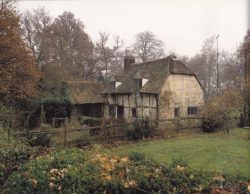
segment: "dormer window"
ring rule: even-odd
[[[110,81],[110,91],[111,91],[115,89],[115,81]]]
[[[139,91],[142,87],[142,79],[134,79],[134,89],[135,91]]]
[[[135,75],[133,79],[134,79],[134,91],[138,92],[148,81],[149,80],[143,77],[145,76],[142,76],[142,72],[140,72],[138,71]]]

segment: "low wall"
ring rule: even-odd
[[[160,135],[164,134],[168,134],[177,133],[189,130],[201,130],[204,118],[198,117],[187,117],[183,118],[169,119],[163,120],[159,120],[158,122],[158,126],[156,130],[156,134]]]

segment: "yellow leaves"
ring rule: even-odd
[[[35,185],[36,185],[38,181],[36,180],[38,179],[34,178],[32,180]]]
[[[223,181],[225,179],[220,175],[215,174],[214,176],[214,180],[219,180]]]
[[[179,165],[177,165],[177,170],[183,172],[184,172],[184,167],[182,167]]]
[[[58,173],[58,169],[51,169],[50,172],[53,176],[56,176],[56,173]]]
[[[62,189],[61,185],[60,187],[59,185],[58,190],[61,191]]]
[[[47,157],[44,155],[41,156],[39,156],[35,159],[37,160]]]
[[[125,188],[129,188],[129,183],[127,182],[125,182],[124,185]]]
[[[104,159],[100,157],[98,157],[98,162],[103,163]]]
[[[68,173],[68,170],[65,168],[63,168],[62,172]]]
[[[137,184],[135,180],[134,179],[130,181],[129,184],[129,185],[133,186],[137,186]]]
[[[194,175],[190,175],[190,178],[193,179],[194,177]]]
[[[107,174],[106,179],[110,181],[111,179],[112,181],[112,176],[110,175],[108,175]]]
[[[24,172],[25,175],[29,175],[29,172],[25,171],[27,172]]]
[[[103,180],[105,183],[105,180],[110,180],[108,181],[112,180],[113,177],[106,172],[102,172],[101,175],[102,177],[103,175]]]
[[[118,160],[116,159],[110,159],[109,162],[114,165],[116,163],[117,163]]]
[[[50,176],[49,180],[53,181],[57,179],[55,177],[51,177]]]
[[[135,180],[134,179],[128,182],[125,182],[124,185],[125,188],[129,188],[131,186],[137,186],[137,184]]]
[[[128,156],[124,156],[126,157],[120,159],[120,162],[128,162],[129,161],[129,157]]]
[[[50,183],[49,187],[51,188],[51,189],[57,185],[51,182]]]
[[[124,173],[121,171],[119,171],[119,175],[122,177],[124,177]]]

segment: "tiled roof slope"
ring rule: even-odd
[[[81,81],[66,81],[66,87],[65,89],[68,96],[72,104],[77,104],[100,103],[104,103],[104,100],[102,96],[102,91],[103,93],[104,88],[101,82],[97,82]]]
[[[165,81],[170,74],[178,74],[195,75],[194,72],[189,69],[186,65],[170,56],[170,57],[163,58],[155,60],[139,63],[132,64],[129,69],[121,74],[124,76],[122,84],[116,88],[112,91],[108,91],[108,89],[103,93],[133,93],[134,82],[133,78],[138,71],[144,79],[145,78],[149,80],[142,88],[140,91],[142,93],[148,93],[157,94],[160,92],[163,85]]]

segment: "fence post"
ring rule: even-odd
[[[53,116],[52,121],[52,127],[55,128],[55,118]]]
[[[64,133],[64,149],[66,147],[67,143],[67,137],[68,123],[68,119],[66,116],[65,120]]]
[[[178,115],[176,121],[177,133],[179,133],[179,120],[180,122]]]

